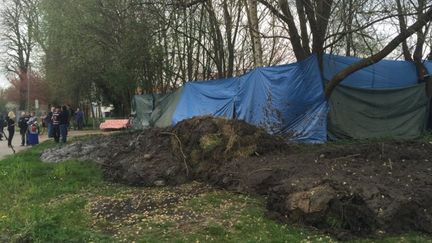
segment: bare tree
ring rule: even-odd
[[[13,73],[18,76],[20,81],[19,90],[20,97],[19,108],[21,109],[25,109],[27,89],[28,75],[31,62],[31,57],[36,43],[33,37],[34,29],[37,22],[37,12],[36,10],[37,0],[10,0],[6,2],[5,8],[2,12],[2,24],[3,28],[2,39],[6,44],[6,53],[8,57],[5,62],[6,71]]]
[[[276,6],[271,2],[267,0],[257,0],[272,11],[272,13],[280,18],[288,27],[288,32],[293,50],[296,56],[297,60],[302,60],[309,56],[311,52],[309,42],[310,41],[308,28],[312,36],[312,53],[316,53],[320,56],[323,54],[329,20],[332,12],[333,0],[308,0],[296,1],[294,7],[286,0],[278,0],[278,6]],[[300,29],[296,23],[299,22]],[[295,17],[297,12],[297,21]]]

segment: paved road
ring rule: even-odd
[[[85,131],[70,131],[68,135],[69,137],[73,137],[86,135],[95,134],[100,134],[103,132],[99,130],[87,130]],[[0,141],[0,160],[4,158],[4,157],[8,155],[13,154],[12,150],[7,146],[7,141],[3,140],[4,141]],[[19,133],[20,132],[16,132],[14,137],[13,140],[13,144],[14,148],[17,152],[31,147],[26,147],[20,146],[21,142],[21,137]],[[46,141],[48,139],[46,135],[41,135],[39,138],[40,142]],[[6,134],[7,134],[6,128],[5,130]]]

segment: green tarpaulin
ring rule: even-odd
[[[175,111],[181,95],[183,88],[180,88],[174,92],[166,94],[154,94],[134,95],[132,102],[132,112],[133,120],[132,124],[134,129],[143,129],[151,127],[167,127],[172,125],[172,116]]]
[[[347,139],[351,138],[358,139],[387,137],[408,139],[419,137],[425,131],[428,117],[429,107],[429,103],[426,95],[424,83],[418,85],[401,89],[363,89],[344,86],[338,86],[334,91],[330,99],[330,108],[328,128],[328,134],[330,139]]]
[[[151,115],[150,120],[151,125],[157,127],[167,127],[173,124],[172,118],[182,93],[183,87],[182,87],[175,91],[175,92],[159,96],[156,100],[154,109]]]
[[[132,124],[135,129],[141,129],[148,128],[150,125],[150,119],[153,109],[154,106],[153,101],[153,95],[151,94],[146,94],[142,95],[136,95],[133,97],[132,104],[132,110],[131,114],[133,118]]]

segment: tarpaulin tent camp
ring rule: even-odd
[[[154,108],[154,99],[153,94],[146,94],[142,95],[135,95],[132,100],[131,105],[132,103],[132,110],[131,114],[133,117],[132,123],[134,128],[136,129],[140,129],[147,128],[150,126],[150,118]]]
[[[182,93],[183,88],[182,87],[171,93],[163,94],[152,94],[134,95],[132,102],[132,110],[131,114],[133,118],[132,124],[135,129],[142,129],[152,127],[166,127],[172,125],[172,118]]]
[[[235,78],[216,80],[204,82],[190,82],[186,84],[181,98],[173,117],[173,123],[199,115],[208,115],[239,119],[264,128],[271,134],[275,134],[285,136],[291,140],[298,142],[311,143],[321,143],[326,141],[327,137],[326,127],[327,113],[327,104],[324,97],[321,78],[316,56],[312,56],[304,61],[288,65],[262,68],[257,68],[242,76]]]
[[[307,59],[297,63],[272,67],[258,68],[239,78],[240,83],[235,105],[237,118],[258,126],[264,127],[269,133],[286,136],[295,141],[309,143],[320,143],[326,141],[327,135],[327,104],[323,92],[322,80],[320,74],[317,60],[315,56],[312,56]]]
[[[158,96],[156,99],[154,108],[150,118],[150,122],[151,126],[158,127],[167,127],[172,125],[173,115],[176,110],[178,103],[183,92],[183,87],[181,87],[174,92]]]
[[[328,131],[330,139],[391,137],[396,138],[414,138],[422,135],[425,131],[429,113],[429,100],[425,91],[425,84],[419,84],[416,68],[413,62],[384,60],[362,69],[350,75],[334,90],[329,102],[330,107]],[[351,64],[360,60],[359,58],[324,55],[324,80],[329,80],[339,71]]]
[[[270,133],[288,137],[294,141],[308,143],[318,143],[325,142],[327,137],[327,121],[328,106],[323,93],[323,84],[316,56],[312,56],[303,61],[293,64],[261,68],[257,68],[240,77],[208,81],[190,82],[175,92],[165,95],[153,94],[133,97],[134,127],[143,128],[150,126],[165,127],[195,116],[210,115],[242,120],[264,128]],[[429,111],[429,106],[424,84],[419,84],[414,63],[384,60],[349,75],[335,90],[329,102],[331,110],[328,122],[328,129],[331,139],[348,138],[363,138],[384,137],[411,138],[419,136],[424,132]],[[360,60],[359,58],[325,55],[323,59],[323,75],[325,80],[330,80],[335,74],[349,65]],[[432,72],[432,64],[425,64]]]
[[[254,69],[247,74],[240,77],[216,80],[195,82],[188,82],[172,96],[146,95],[133,100],[137,127],[142,129],[145,125],[162,127],[175,124],[183,120],[197,116],[209,115],[243,120],[249,123],[263,127],[270,133],[287,136],[294,141],[309,143],[320,143],[325,142],[327,137],[326,128],[327,104],[324,98],[322,83],[316,56],[312,56],[301,62],[288,65]],[[141,112],[137,112],[137,104],[144,106]],[[151,114],[147,114],[152,103]]]
[[[421,135],[425,131],[428,117],[427,106],[428,108],[428,99],[425,93],[425,84],[419,84],[407,88],[397,89],[364,89],[345,86],[341,86],[334,90],[330,102],[331,110],[329,114],[329,136],[331,139],[350,138],[356,138],[356,139],[386,137],[399,138],[415,138]]]
[[[195,82],[189,82],[184,85],[183,92],[173,116],[173,123],[175,124],[185,119],[191,118],[195,116],[212,115],[210,116],[232,118],[234,117],[234,100],[236,96],[238,88],[238,78],[229,78],[225,79]]]
[[[388,88],[388,89],[408,87],[418,83],[417,73],[415,65],[412,62],[402,61],[382,60],[372,65],[364,68],[363,68],[346,77],[341,84],[346,86],[353,87],[371,89],[383,89]],[[330,80],[340,71],[352,64],[361,60],[360,58],[354,57],[348,57],[326,54],[323,58],[323,72],[324,80]]]

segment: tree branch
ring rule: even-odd
[[[385,57],[394,50],[397,46],[432,20],[432,7],[430,7],[427,12],[419,17],[417,21],[404,31],[402,32],[393,39],[379,52],[373,55],[368,58],[364,59],[349,66],[335,75],[326,87],[325,91],[326,99],[330,98],[332,92],[337,85],[341,82],[349,75],[363,68],[371,65],[379,61]]]

